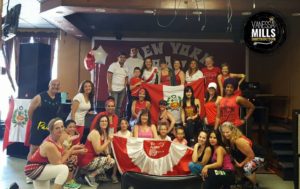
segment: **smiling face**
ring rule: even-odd
[[[200,132],[198,136],[198,143],[202,145],[205,145],[207,140],[207,133],[203,132]]]
[[[194,60],[193,59],[190,63],[189,67],[191,68],[189,69],[196,70],[197,69],[197,65],[198,66],[196,61]]]
[[[214,96],[216,92],[216,89],[212,87],[210,87],[209,89],[208,87],[208,92],[210,96]]]
[[[183,129],[177,129],[176,136],[177,140],[182,141],[184,138],[185,134]]]
[[[146,96],[146,92],[145,89],[140,89],[138,93],[139,98],[140,100],[144,100]]]
[[[209,137],[209,142],[211,146],[216,146],[218,144],[217,137],[215,133],[211,133]]]
[[[212,67],[214,64],[213,58],[212,57],[209,57],[205,58],[205,66],[208,67]]]
[[[51,135],[52,135],[56,138],[59,138],[62,134],[64,129],[64,125],[62,120],[58,120],[54,123],[52,131],[50,131]]]
[[[166,137],[167,135],[167,126],[165,125],[160,125],[159,129],[159,133],[161,137]]]
[[[126,56],[125,55],[121,55],[118,57],[118,61],[120,64],[124,64],[126,60]]]
[[[76,124],[72,122],[67,125],[65,130],[68,134],[73,136],[74,135],[75,135],[77,130],[76,129]]]
[[[115,110],[115,104],[113,100],[108,100],[110,101],[107,101],[105,108],[107,113],[110,114],[114,114]]]
[[[120,123],[120,126],[122,131],[126,131],[128,128],[128,122],[126,120],[122,120]]]
[[[50,81],[48,88],[49,88],[49,92],[53,94],[55,94],[59,92],[60,88],[60,81],[56,79],[57,80],[54,80]]]
[[[147,113],[145,113],[141,115],[141,123],[143,124],[147,124],[148,120],[148,118],[149,118]]]
[[[174,69],[176,70],[181,69],[181,65],[179,61],[177,60],[176,60],[173,65]]]
[[[229,73],[229,67],[227,66],[223,66],[221,70],[222,74],[223,75],[227,76]]]
[[[193,94],[191,90],[187,90],[189,91],[185,91],[187,92],[185,93],[187,98],[188,98],[188,99],[192,97]]]
[[[230,140],[231,136],[232,136],[232,132],[231,129],[225,126],[223,126],[222,129],[222,133],[224,137],[228,140]]]
[[[86,94],[90,94],[92,90],[92,85],[90,84],[92,83],[86,82],[83,87],[84,93]]]
[[[145,67],[148,69],[152,68],[152,60],[148,58],[148,59],[145,60]]]
[[[225,94],[226,96],[230,96],[233,95],[234,91],[234,86],[231,84],[227,84],[225,90]]]
[[[106,130],[106,129],[108,126],[108,121],[107,117],[101,117],[99,121],[99,123],[101,130]]]

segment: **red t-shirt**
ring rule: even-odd
[[[239,111],[240,107],[236,102],[236,98],[238,97],[234,95],[230,97],[223,97],[220,102],[220,124],[221,124],[227,121],[232,123],[236,126],[241,126],[243,123],[241,119],[240,118],[240,113]]]
[[[212,102],[208,101],[210,102],[206,102],[204,105],[207,121],[209,126],[213,126],[215,125],[215,121],[217,113],[217,107],[215,103],[216,102]]]
[[[100,113],[96,115],[92,122],[90,127],[90,131],[92,131],[95,127],[97,123],[99,118],[104,115],[107,115],[108,117],[108,114],[105,110],[104,112],[100,112]],[[114,133],[118,132],[117,131],[118,123],[118,117],[115,113],[114,115],[113,113],[112,118],[113,121],[111,122],[109,127],[112,128],[114,128]]]
[[[131,85],[131,86],[136,84],[142,80],[141,78],[137,77],[132,77],[130,80],[129,84]],[[140,88],[140,86],[139,86],[135,87],[135,88],[131,90],[131,96],[137,97],[138,96],[138,92]]]
[[[221,69],[218,67],[212,67],[214,68],[210,70],[205,67],[201,69],[202,72],[205,78],[205,88],[207,88],[208,84],[212,82],[215,82],[217,85],[217,76],[221,73]]]

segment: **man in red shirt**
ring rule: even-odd
[[[219,67],[215,67],[214,64],[214,58],[213,56],[209,56],[205,58],[205,62],[204,62],[206,67],[202,68],[201,70],[205,78],[205,89],[207,88],[209,83],[214,82],[214,83],[218,83],[217,81],[217,77],[220,73],[221,75],[221,69]]]

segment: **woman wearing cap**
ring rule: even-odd
[[[184,128],[185,128],[186,138],[190,146],[193,145],[201,128],[200,125],[200,103],[199,99],[195,98],[193,88],[190,86],[186,86],[184,89],[184,94],[182,102],[181,117]]]
[[[153,66],[153,63],[151,58],[146,58],[143,65],[142,70],[142,79],[143,79],[145,83],[157,84],[158,76],[158,68]]]
[[[224,63],[221,66],[221,74],[217,77],[219,88],[220,86],[220,95],[223,96],[224,96],[224,81],[229,78],[234,78],[239,80],[237,88],[235,92],[235,95],[241,95],[241,91],[239,89],[240,84],[244,81],[245,77],[245,74],[241,74],[231,73],[229,72],[229,68],[228,64]]]
[[[217,114],[217,105],[221,99],[222,97],[217,95],[217,84],[214,82],[210,82],[212,83],[209,83],[207,88],[207,92],[205,96],[205,102],[204,106],[205,112],[204,124],[207,126],[206,129],[211,130],[214,128]]]
[[[234,126],[239,127],[242,131],[246,128],[240,126],[243,126],[252,114],[255,108],[253,104],[249,101],[243,97],[234,95],[234,92],[237,88],[237,83],[235,79],[233,78],[229,78],[224,81],[225,92],[225,96],[221,99],[219,104],[217,106],[217,115],[215,125],[215,129],[217,129],[219,125],[224,123],[225,122],[229,122],[233,123]],[[241,106],[247,109],[247,113],[241,120],[240,116],[240,106]]]
[[[182,70],[182,64],[180,60],[176,60],[173,62],[173,66],[175,77],[175,85],[184,85],[185,83],[185,74]]]
[[[170,113],[167,109],[167,101],[163,100],[160,100],[159,105],[159,111],[158,124],[156,125],[160,125],[164,122],[167,127],[167,133],[169,133],[174,130],[173,129],[175,124],[175,119],[173,115],[173,114]]]
[[[131,129],[133,132],[133,127],[136,123],[138,116],[138,115],[142,109],[146,109],[150,110],[151,105],[150,100],[149,94],[148,93],[146,89],[142,88],[141,88],[138,93],[138,99],[134,100],[132,104],[132,109],[131,107],[132,114],[130,122]]]
[[[196,60],[192,60],[189,62],[188,69],[185,76],[187,77],[185,79],[187,83],[190,83],[197,80],[201,78],[203,78],[203,73],[199,70],[198,66],[198,62]]]
[[[170,86],[174,86],[175,84],[175,76],[174,71],[170,68],[168,66],[165,60],[162,59],[159,61],[160,69],[158,72],[158,84],[160,84]]]
[[[133,135],[134,137],[143,138],[158,138],[156,126],[155,125],[151,123],[151,118],[150,111],[146,109],[142,109],[144,110],[141,110],[138,116],[138,119],[136,125],[134,126]]]

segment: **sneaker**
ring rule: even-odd
[[[31,178],[27,177],[26,178],[26,183],[28,184],[32,184],[33,182],[33,180]]]
[[[96,178],[88,175],[85,175],[84,178],[88,185],[92,187],[96,185],[95,179]]]
[[[115,184],[119,182],[117,177],[116,176],[112,176],[111,179],[113,184]]]
[[[65,184],[64,183],[64,187],[62,188],[67,189],[79,189],[81,186],[81,184],[75,183],[77,182],[73,179],[71,180]]]

